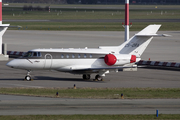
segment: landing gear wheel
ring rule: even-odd
[[[88,74],[83,74],[83,76],[82,76],[84,80],[89,80],[90,79],[90,75]]]
[[[31,76],[27,75],[26,77],[25,75],[25,80],[30,81],[31,81]]]
[[[31,81],[32,80],[31,77],[30,72],[31,74],[31,70],[28,70],[27,75],[25,77],[26,82],[27,81]]]
[[[103,81],[103,79],[100,75],[96,75],[95,78],[96,81]]]

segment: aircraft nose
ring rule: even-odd
[[[5,65],[12,68],[13,68],[17,67],[17,63],[16,60],[12,60],[10,61]]]

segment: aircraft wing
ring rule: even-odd
[[[104,70],[104,72],[108,71],[112,71],[116,72],[121,71],[137,71],[137,65],[133,65],[129,66],[122,66],[110,67],[106,67],[92,68],[91,67],[83,68],[72,69],[71,71],[68,71],[74,74],[87,74],[96,73],[103,72]]]
[[[132,66],[125,66],[111,67],[104,67],[98,68],[94,68],[80,69],[81,70],[107,70],[118,69],[131,68],[136,68],[138,66],[134,65]]]
[[[173,62],[169,62],[157,61],[149,61],[141,60],[137,63],[138,67],[146,68],[150,68],[153,69],[151,68],[159,69],[163,69],[176,70],[180,70],[180,63]]]

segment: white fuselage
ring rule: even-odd
[[[95,73],[97,73],[95,79],[100,79],[100,76],[106,76],[104,75],[112,71],[114,71],[119,72],[117,71],[127,69],[124,71],[135,71],[130,68],[134,68],[133,64],[139,61],[141,56],[153,38],[154,37],[164,36],[166,35],[162,35],[156,34],[161,25],[150,25],[148,26],[125,42],[118,46],[100,46],[99,48],[95,49],[87,49],[89,48],[80,49],[82,48],[76,49],[71,48],[67,49],[37,49],[31,50],[28,52],[23,56],[17,59],[15,59],[7,63],[7,66],[14,68],[20,69],[24,69],[30,71],[33,70],[55,70],[63,72],[67,72],[75,74],[83,74],[83,79],[90,79],[90,74]],[[25,79],[30,80],[29,72],[28,71],[27,77],[26,75]]]
[[[100,48],[98,49],[86,49],[88,48],[82,49],[74,49],[71,48],[67,49],[37,49],[29,51],[27,54],[22,57],[15,59],[6,64],[9,66],[13,68],[29,70],[55,70],[65,72],[70,72],[80,70],[86,69],[84,70],[88,71],[86,70],[91,69],[110,68],[114,68],[114,66],[110,66],[105,63],[104,60],[105,55],[113,53],[116,53],[116,51],[114,51],[104,50]],[[121,59],[120,57],[117,61],[115,66],[122,66],[122,65],[130,63],[130,58],[125,55],[123,55]],[[96,72],[95,70],[93,71],[89,71],[92,72]]]

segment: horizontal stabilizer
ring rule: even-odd
[[[147,36],[150,35],[148,36],[156,35],[158,34],[156,34],[158,30],[161,26],[162,25],[150,25],[148,26],[142,30],[138,33],[137,32],[136,36]]]
[[[136,34],[136,36],[143,37],[168,37],[172,35],[164,34],[152,34],[144,35]]]

